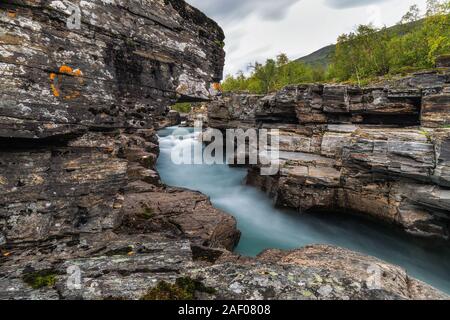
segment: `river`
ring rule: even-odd
[[[224,165],[176,165],[171,160],[172,150],[188,149],[199,143],[191,130],[180,139],[173,134],[176,127],[159,130],[161,154],[157,164],[157,168],[164,183],[170,186],[181,187],[202,192],[210,197],[214,206],[234,216],[242,233],[241,241],[236,249],[237,253],[247,256],[255,256],[267,248],[293,249],[313,244],[328,244],[345,248],[378,258],[405,268],[410,275],[450,294],[450,247],[416,239],[388,226],[361,217],[343,214],[322,213],[301,215],[293,210],[283,210],[275,208],[271,199],[259,189],[243,184],[247,171],[243,168],[235,168]]]

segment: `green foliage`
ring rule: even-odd
[[[425,130],[421,130],[420,133],[421,134],[427,138],[428,142],[430,142],[431,144],[432,140],[432,136],[431,132]]]
[[[181,113],[188,113],[190,112],[192,108],[192,104],[190,103],[178,103],[171,107],[171,109],[177,111]]]
[[[189,278],[185,277],[183,278],[178,278],[175,284],[171,284],[164,281],[159,282],[156,287],[151,289],[140,300],[148,300],[152,301],[159,300],[169,300],[174,301],[185,300],[195,300],[195,292],[201,292],[211,294],[215,294],[215,289],[206,287],[200,282]]]
[[[224,42],[219,40],[215,40],[214,43],[218,46],[223,49],[225,47],[225,43]]]
[[[335,45],[329,45],[314,52],[309,55],[303,57],[296,60],[294,61],[298,62],[303,63],[307,65],[315,67],[319,67],[323,69],[326,69],[329,65],[331,60],[334,55],[335,49]]]
[[[434,67],[436,58],[440,55],[450,52],[450,0],[443,1],[429,0],[427,13],[422,20],[417,6],[412,6],[396,28],[386,29],[387,28],[378,29],[371,26],[359,26],[355,32],[339,37],[333,62],[328,74],[329,78],[338,81],[349,81],[360,82],[364,79],[394,74],[403,73],[408,70],[414,70],[430,68]]]
[[[325,67],[323,63],[305,64],[299,60],[290,63],[285,54],[281,54],[275,59],[268,59],[265,64],[256,63],[251,67],[252,71],[248,77],[241,72],[234,76],[227,76],[223,83],[223,91],[248,91],[252,93],[263,94],[277,90],[287,85],[316,82],[350,82],[365,85],[381,77],[386,78],[396,74],[403,74],[434,67],[436,58],[441,55],[450,54],[450,0],[427,0],[427,14],[421,15],[417,6],[412,6],[396,26],[389,28],[377,28],[371,25],[361,25],[352,33],[340,35],[334,50],[328,48],[322,55],[332,55],[331,64]]]
[[[23,281],[33,288],[34,289],[39,289],[47,287],[53,287],[56,283],[56,276],[52,270],[45,270],[41,271],[33,272],[29,273],[25,273],[23,276]]]
[[[379,30],[369,25],[360,25],[355,33],[345,34],[339,37],[332,66],[332,72],[329,72],[328,76],[337,80],[342,81],[353,79],[359,81],[364,78],[383,75],[389,73],[389,64],[388,51],[385,44],[389,37],[389,33],[385,29]]]
[[[145,219],[149,220],[150,219],[154,216],[154,212],[153,209],[147,206],[146,205],[143,209],[141,216]]]
[[[280,54],[274,59],[268,59],[265,64],[256,63],[251,66],[252,72],[247,78],[241,71],[235,77],[230,75],[226,77],[222,85],[224,91],[229,92],[244,91],[248,91],[252,93],[263,94],[281,89],[283,87],[290,84],[297,84],[311,82],[323,81],[325,73],[323,69],[317,67],[315,68],[299,62],[290,62],[288,58],[285,54]]]

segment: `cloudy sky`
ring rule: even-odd
[[[398,22],[411,5],[418,4],[421,9],[425,9],[426,0],[186,0],[191,4],[200,9],[220,24],[226,33],[225,48],[227,54],[225,70],[225,74],[233,74],[240,70],[246,71],[248,63],[256,61],[264,62],[266,58],[273,57],[282,52],[287,53],[291,59],[299,58],[325,46],[334,43],[340,34],[352,31],[357,25],[371,22],[378,26],[385,25],[389,26]]]

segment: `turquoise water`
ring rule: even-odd
[[[290,210],[281,210],[274,207],[272,201],[260,190],[243,184],[247,171],[242,168],[234,168],[224,165],[175,165],[171,160],[171,152],[190,149],[198,142],[192,132],[184,134],[182,138],[173,136],[175,128],[167,128],[159,132],[161,153],[157,167],[163,181],[167,185],[187,188],[207,194],[215,206],[236,217],[242,236],[236,252],[248,256],[255,256],[267,248],[293,249],[312,244],[328,244],[342,247],[373,256],[405,268],[409,274],[434,286],[450,294],[450,247],[434,243],[419,241],[387,226],[351,215],[321,213],[302,215]]]

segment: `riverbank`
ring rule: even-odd
[[[175,165],[170,158],[172,152],[186,152],[200,142],[196,140],[193,133],[184,136],[182,140],[176,139],[172,134],[176,128],[168,128],[158,132],[161,152],[157,165],[162,181],[167,185],[186,188],[199,191],[207,195],[214,206],[236,217],[238,229],[242,232],[240,241],[235,251],[239,255],[255,257],[265,250],[272,249],[292,250],[310,245],[323,244],[336,246],[359,252],[365,255],[373,256],[406,269],[411,275],[450,294],[450,280],[448,273],[450,266],[450,250],[443,241],[441,246],[437,246],[436,242],[415,239],[411,236],[404,235],[400,230],[361,217],[329,212],[320,213],[316,212],[301,215],[294,211],[275,208],[273,201],[263,192],[253,187],[244,184],[247,173],[247,168],[233,168],[226,165]]]
[[[253,165],[247,182],[264,190],[276,201],[277,206],[295,209],[300,212],[317,211],[336,211],[357,213],[389,224],[393,224],[418,237],[449,240],[450,234],[450,194],[449,157],[450,138],[449,119],[450,93],[450,65],[440,71],[421,72],[374,87],[363,87],[329,84],[309,84],[288,86],[279,91],[266,95],[255,95],[243,93],[227,94],[207,105],[209,127],[222,130],[231,129],[274,129],[279,131],[273,134],[279,141],[281,168],[279,174],[269,177],[260,174],[261,165]]]

